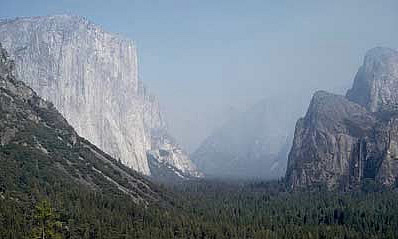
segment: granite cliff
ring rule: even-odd
[[[0,44],[0,172],[0,184],[1,192],[10,192],[21,191],[26,192],[41,189],[45,191],[46,185],[65,187],[75,186],[85,190],[101,192],[105,194],[124,194],[130,196],[135,202],[146,204],[160,200],[161,196],[158,189],[153,184],[133,170],[123,165],[77,134],[60,113],[54,107],[52,103],[42,99],[29,87],[21,81],[17,80],[13,73],[14,63],[8,59],[7,54]]]
[[[21,18],[0,21],[0,40],[16,64],[15,75],[31,87],[44,99],[51,101],[78,133],[106,152],[126,165],[146,175],[151,175],[146,154],[156,155],[156,159],[191,176],[201,176],[177,142],[163,144],[167,141],[162,139],[169,137],[165,121],[156,98],[150,94],[138,77],[136,48],[133,42],[116,34],[107,32],[84,18],[60,15],[60,16]],[[171,157],[158,157],[160,150],[166,150]],[[162,137],[157,133],[162,131]]]
[[[357,189],[366,181],[371,181],[389,187],[397,184],[398,169],[398,51],[386,48],[374,48],[367,53],[363,64],[360,68],[355,78],[353,87],[347,93],[346,97],[321,91],[315,93],[305,116],[297,121],[293,144],[289,156],[286,177],[287,183],[293,188],[312,186],[325,186],[329,189]]]

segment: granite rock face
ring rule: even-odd
[[[288,151],[291,145],[291,136],[289,130],[290,126],[294,124],[293,118],[287,110],[288,107],[274,107],[275,103],[265,100],[256,104],[245,112],[239,114],[231,119],[207,138],[191,156],[192,159],[201,171],[206,175],[210,177],[233,178],[258,178],[273,179],[282,177],[285,172],[287,160]]]
[[[397,53],[391,49],[381,48],[376,48],[369,51],[355,79],[353,88],[349,90],[346,97],[332,94],[322,91],[315,93],[305,117],[297,121],[293,144],[289,156],[286,174],[287,183],[293,188],[313,186],[325,186],[329,189],[358,189],[364,180],[373,180],[379,184],[391,187],[397,183],[398,171],[398,105],[397,76],[398,62]]]
[[[192,177],[202,177],[203,175],[190,160],[187,153],[180,147],[178,145],[174,138],[168,134],[168,132],[163,129],[158,128],[152,130],[151,135],[151,146],[152,150],[147,151],[147,155],[150,166],[151,172],[154,171],[160,172],[153,176],[161,180],[162,168],[169,172],[168,175],[178,176],[174,178],[181,178],[186,179]],[[164,179],[173,179],[169,176]]]
[[[355,152],[361,138],[371,133],[375,120],[366,110],[365,108],[355,103],[349,101],[343,96],[336,95],[321,91],[315,93],[305,117],[297,121],[293,144],[289,157],[286,177],[289,183],[292,187],[325,184],[330,188],[338,186],[339,184],[348,182],[351,175],[351,169],[355,169],[356,159],[358,156]]]
[[[152,132],[161,130],[167,133],[167,127],[156,98],[150,94],[138,77],[137,54],[136,48],[133,42],[118,35],[107,32],[84,18],[62,15],[58,16],[23,18],[0,21],[0,41],[9,53],[16,63],[15,75],[34,89],[41,97],[52,102],[79,134],[84,137],[116,159],[120,159],[123,163],[146,175],[151,174],[148,164],[147,152],[152,152],[160,149],[161,142],[152,143],[157,139],[152,137]],[[166,158],[162,159],[172,166],[187,172],[196,172],[195,168],[181,148],[176,144],[166,146],[169,150],[180,151],[175,154],[175,158]]]
[[[365,57],[363,65],[360,68],[355,78],[353,87],[347,93],[347,98],[367,108],[369,111],[374,112],[378,111],[383,107],[393,106],[398,105],[398,51],[387,48],[378,47],[368,51]]]
[[[0,181],[4,190],[15,190],[19,188],[30,187],[35,182],[40,187],[45,184],[54,183],[54,179],[61,185],[75,185],[83,189],[113,194],[118,191],[129,196],[137,203],[147,204],[159,201],[162,197],[158,188],[147,179],[133,170],[121,164],[83,138],[79,136],[60,113],[54,108],[53,104],[40,98],[33,89],[29,87],[23,82],[18,80],[13,74],[14,63],[9,60],[6,52],[0,44],[0,167],[2,171]]]

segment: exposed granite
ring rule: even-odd
[[[0,178],[4,188],[12,191],[16,187],[29,186],[42,180],[49,184],[50,178],[55,176],[59,182],[64,182],[69,185],[73,184],[85,189],[110,193],[120,192],[130,196],[134,202],[146,204],[160,200],[161,196],[158,189],[150,182],[133,170],[124,166],[77,134],[64,118],[54,107],[52,103],[44,100],[38,96],[35,91],[18,79],[12,74],[14,63],[8,60],[6,52],[0,45],[0,164],[4,171]],[[23,175],[23,180],[8,180],[21,174]],[[8,167],[11,165],[19,165],[14,167]]]
[[[353,88],[349,90],[346,97],[332,94],[322,91],[315,93],[305,117],[297,121],[292,149],[289,155],[286,177],[287,183],[293,188],[324,185],[329,189],[357,189],[365,179],[373,180],[381,185],[392,186],[397,183],[398,171],[398,73],[398,55],[396,51],[385,48],[374,48],[367,53],[364,63],[360,68],[356,76]]]
[[[151,132],[160,130],[167,131],[166,124],[160,110],[158,100],[150,95],[138,78],[137,55],[136,48],[133,42],[116,34],[110,33],[103,30],[98,26],[81,17],[60,15],[60,16],[21,18],[0,21],[0,40],[17,64],[15,74],[36,91],[42,97],[52,102],[79,134],[86,138],[103,150],[132,168],[146,175],[151,175],[147,159],[147,152],[155,150]],[[175,154],[180,160],[170,160],[170,166],[185,168],[190,162],[186,154],[181,150],[179,154]],[[171,149],[180,149],[176,143]],[[188,171],[196,171],[193,165]]]
[[[367,108],[370,112],[375,112],[379,110],[383,107],[393,106],[398,104],[398,51],[388,48],[377,47],[368,51],[365,57],[363,65],[360,68],[355,78],[353,87],[347,93],[347,98]]]

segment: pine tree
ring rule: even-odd
[[[57,220],[57,216],[50,204],[48,200],[43,200],[36,205],[35,210],[34,218],[35,222],[34,226],[32,229],[32,239],[60,239],[62,238],[61,234],[56,230],[61,227],[61,223]]]

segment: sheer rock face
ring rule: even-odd
[[[398,64],[396,51],[383,48],[374,48],[366,55],[364,65],[360,68],[355,80],[353,88],[348,92],[346,97],[332,94],[323,91],[315,93],[305,117],[299,120],[296,125],[293,144],[289,156],[286,177],[288,184],[293,188],[320,185],[325,185],[330,189],[356,189],[364,179],[371,179],[383,185],[390,186],[396,183],[398,175],[398,121],[397,100],[398,88],[397,74]]]
[[[274,102],[264,101],[258,103],[245,112],[238,115],[227,122],[220,128],[207,138],[193,154],[191,158],[202,172],[211,177],[234,178],[262,178],[273,179],[281,177],[285,174],[287,153],[291,145],[289,127],[295,123],[291,120],[290,112],[286,112],[284,107],[274,107]]]
[[[112,193],[119,191],[129,196],[137,203],[147,204],[157,202],[162,199],[159,189],[145,178],[133,170],[121,164],[83,138],[78,135],[65,119],[54,107],[52,103],[44,100],[38,96],[34,90],[15,77],[13,73],[14,63],[10,61],[6,52],[2,47],[0,42],[0,165],[4,166],[2,170],[6,169],[0,177],[0,181],[4,182],[4,189],[13,190],[20,187],[22,188],[38,182],[52,183],[54,175],[60,184],[75,185],[88,190]],[[16,180],[6,180],[15,177],[23,177],[23,183]],[[43,184],[37,183],[38,187]]]
[[[363,64],[356,75],[352,89],[347,92],[347,98],[367,108],[369,111],[374,112],[378,111],[382,107],[394,105],[398,105],[398,51],[391,49],[378,47],[368,51]]]
[[[344,97],[321,91],[315,94],[305,117],[297,121],[292,148],[290,152],[286,178],[292,187],[325,184],[330,188],[345,184],[349,181],[351,174],[351,169],[355,169],[356,159],[356,147],[361,138],[371,134],[375,119],[363,107],[344,98]]]
[[[146,175],[151,175],[147,159],[147,152],[159,149],[153,147],[151,131],[160,129],[167,132],[165,122],[160,111],[156,98],[150,95],[138,78],[137,69],[137,55],[135,46],[133,42],[118,35],[106,32],[99,27],[80,17],[63,16],[20,18],[0,21],[0,40],[16,63],[15,75],[33,88],[42,97],[54,103],[55,107],[62,113],[78,133],[115,158],[119,159],[125,164]],[[195,171],[194,166],[186,166],[188,159],[181,149],[181,154],[176,157],[180,160],[170,160],[170,165],[187,171]],[[175,144],[171,148],[180,149],[179,145]]]

